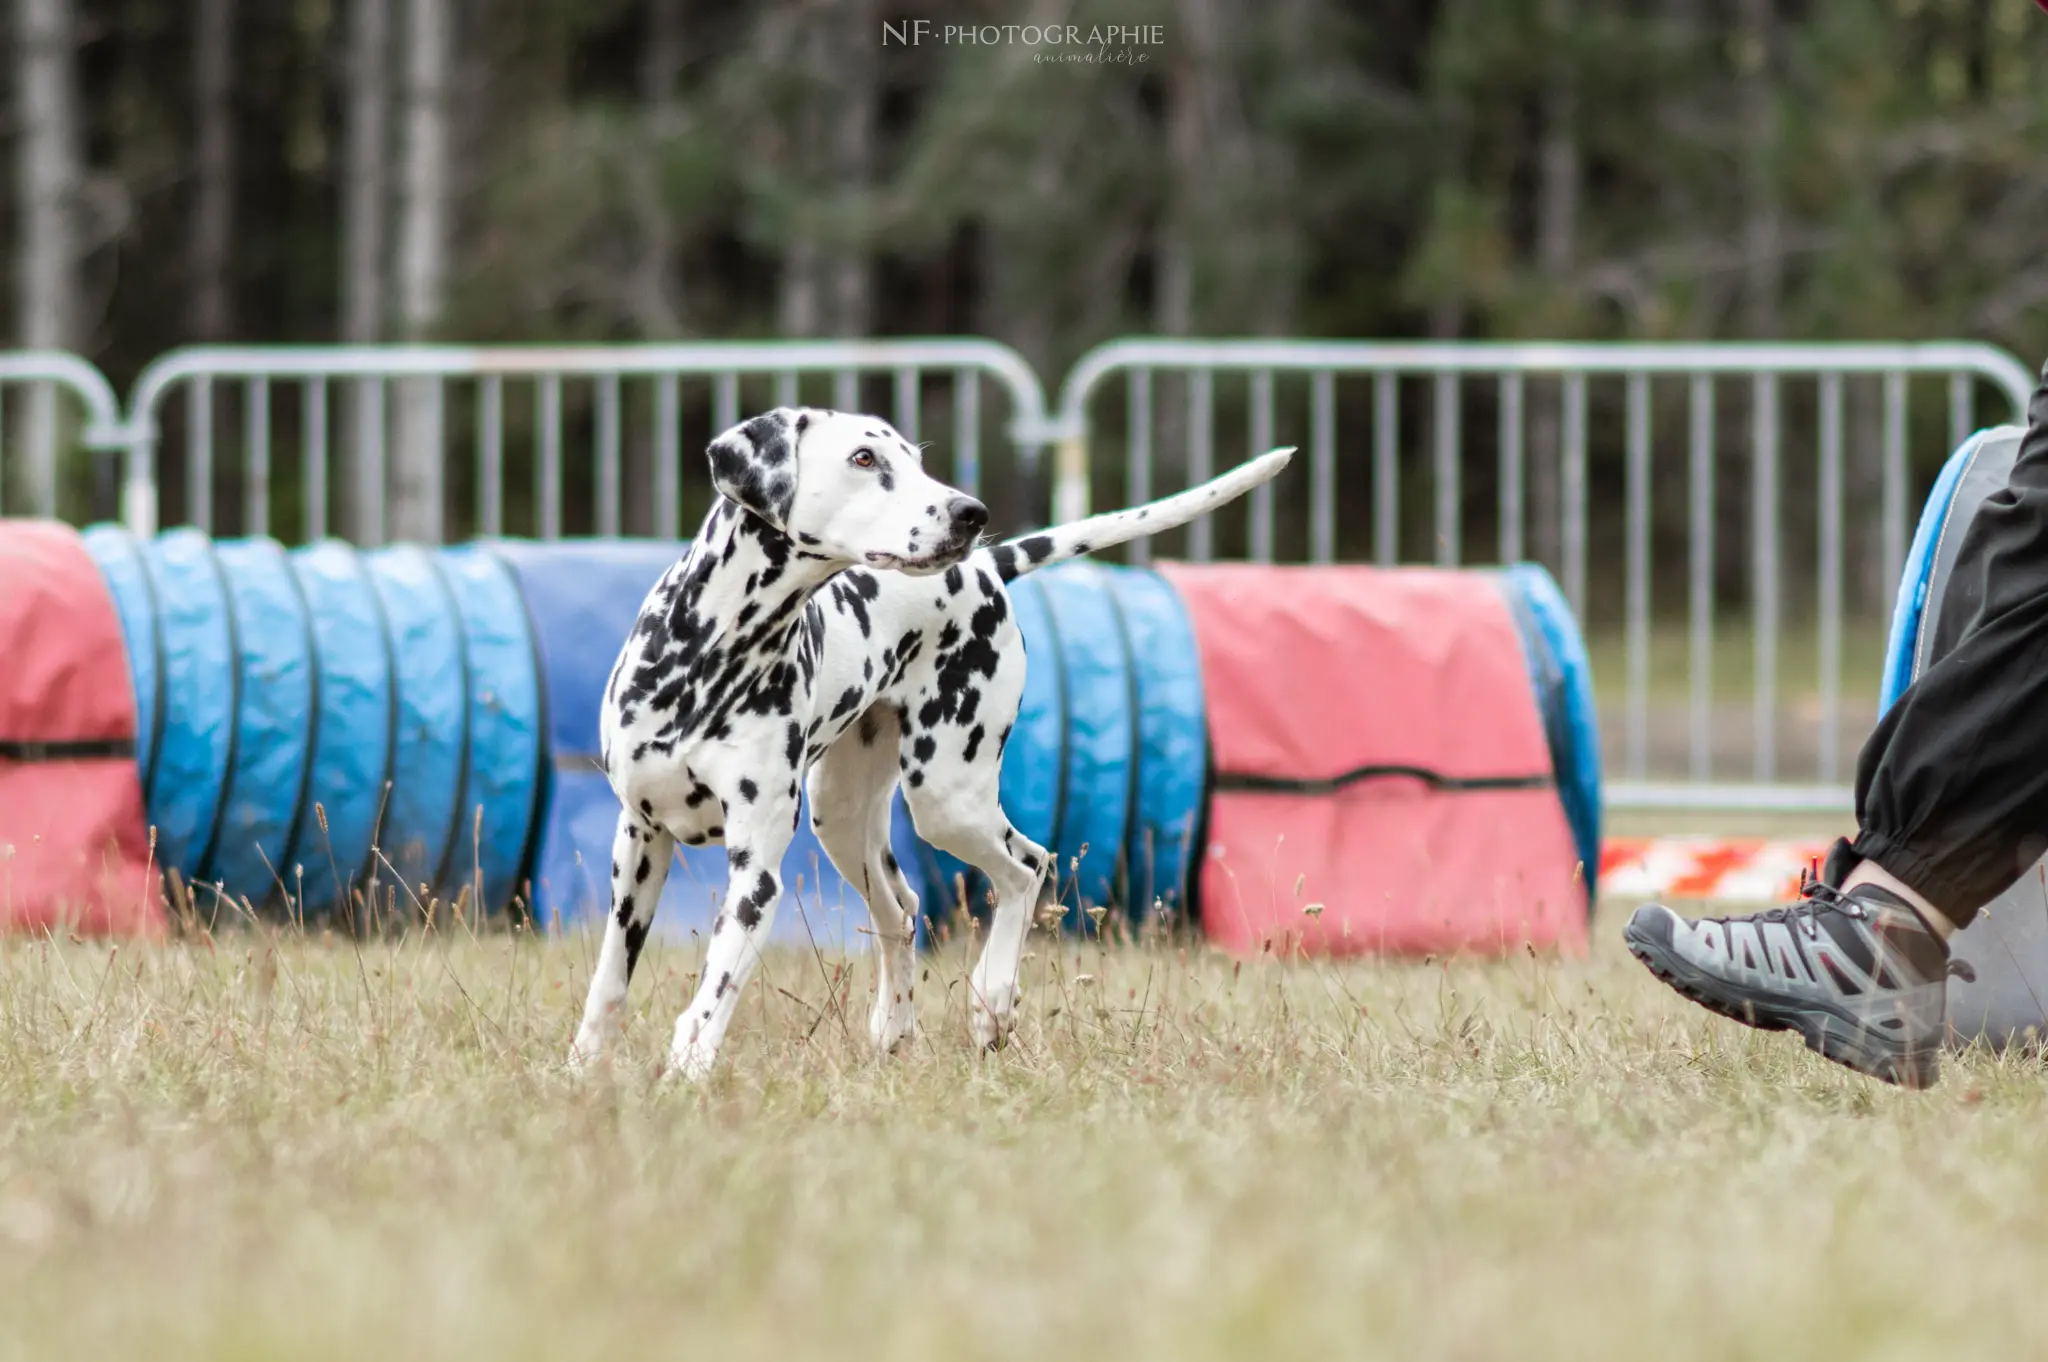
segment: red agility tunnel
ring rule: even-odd
[[[74,529],[54,522],[0,521],[0,930],[64,930],[122,934],[151,933],[164,927],[161,893],[152,867],[135,755],[136,707],[119,621],[101,574]]]
[[[1215,775],[1198,901],[1205,934],[1234,953],[1502,953],[1525,945],[1582,951],[1587,935],[1588,888],[1574,831],[1560,797],[1551,738],[1504,574],[1406,569],[1232,565],[1165,565],[1193,620],[1201,656]]]

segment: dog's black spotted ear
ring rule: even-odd
[[[779,407],[733,427],[713,441],[707,449],[714,484],[719,492],[778,530],[785,531],[796,485],[796,448],[809,418],[795,410]]]

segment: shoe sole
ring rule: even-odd
[[[1905,1088],[1919,1090],[1932,1086],[1939,1078],[1938,1052],[1890,1044],[1859,1018],[1825,1007],[1798,1007],[1757,1002],[1750,997],[1722,991],[1712,977],[1697,975],[1681,964],[1660,942],[1636,935],[1632,922],[1623,935],[1630,951],[1658,979],[1689,1000],[1725,1018],[1765,1031],[1791,1030],[1800,1035],[1809,1049],[1829,1060],[1870,1077]]]

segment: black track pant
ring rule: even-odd
[[[2030,404],[2028,427],[2006,489],[1987,499],[1967,530],[1954,569],[1979,605],[1973,612],[1958,612],[1955,642],[1900,697],[1868,740],[1859,758],[1856,803],[1859,832],[1851,849],[1909,884],[1960,926],[2032,868],[2048,849],[2048,369]],[[1952,633],[1945,609],[1936,642],[1937,650]]]

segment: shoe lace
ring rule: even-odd
[[[1867,919],[1868,911],[1865,905],[1817,877],[1809,867],[1803,867],[1797,901],[1757,914],[1757,920],[1782,922],[1804,931],[1808,939],[1817,939],[1821,930],[1818,918],[1824,913],[1838,912],[1857,920]]]

